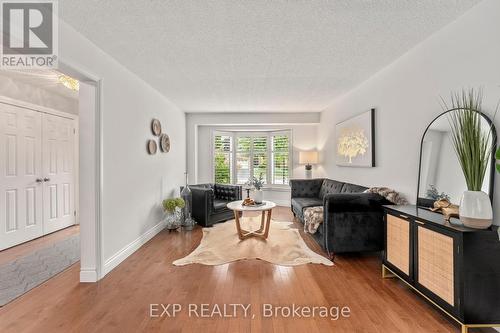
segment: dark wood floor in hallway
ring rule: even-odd
[[[0,332],[225,332],[395,332],[460,332],[459,327],[397,280],[382,280],[379,255],[353,255],[336,257],[336,266],[310,265],[291,267],[281,267],[257,260],[244,261],[218,266],[189,265],[182,267],[174,267],[171,262],[186,255],[198,245],[202,235],[200,227],[190,233],[175,233],[161,232],[98,283],[94,284],[78,284],[79,264],[74,266],[4,307],[0,311]],[[265,303],[287,306],[349,306],[351,317],[334,320],[328,318],[262,318],[261,307]],[[188,303],[199,304],[251,304],[251,310],[255,318],[243,318],[241,310],[239,318],[203,318],[189,317]],[[149,318],[151,303],[181,304],[184,309],[174,317]],[[293,218],[288,208],[278,207],[273,213],[276,220],[289,222]],[[308,236],[303,234],[307,244],[315,251],[322,252]],[[495,332],[489,329],[481,332]]]

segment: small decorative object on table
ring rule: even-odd
[[[263,201],[263,194],[262,189],[264,182],[262,173],[260,173],[259,178],[253,177],[248,180],[246,184],[246,185],[250,186],[254,188],[254,196],[253,200],[254,200],[256,204],[261,204]]]
[[[438,201],[442,199],[444,199],[450,201],[451,199],[449,195],[443,192],[439,193],[439,192],[435,186],[436,185],[430,184],[429,187],[426,192],[426,197],[433,200]]]
[[[440,212],[444,215],[445,221],[450,221],[451,216],[452,217],[459,217],[459,206],[457,205],[452,204],[448,199],[442,199],[435,201],[433,205],[435,207],[431,209],[431,211],[436,212]]]
[[[242,205],[243,206],[250,206],[255,205],[255,201],[252,199],[248,197],[247,198],[243,200]]]
[[[181,225],[182,214],[182,210],[185,206],[185,201],[181,198],[169,198],[171,199],[166,199],[162,202],[165,213],[164,222],[165,220],[166,228],[170,231],[178,229]]]
[[[247,184],[245,184],[243,188],[246,192],[246,199],[250,199],[250,191],[252,190],[252,186],[251,186]]]

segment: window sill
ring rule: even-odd
[[[270,186],[267,186],[263,187],[263,191],[268,191],[285,192],[289,192],[291,191],[291,187],[288,185],[274,185]]]

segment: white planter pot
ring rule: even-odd
[[[261,190],[255,190],[253,194],[253,200],[257,203],[259,204],[262,203],[263,199],[263,191]]]
[[[485,193],[481,191],[465,191],[462,196],[459,209],[460,221],[467,227],[479,229],[486,229],[490,227],[492,223],[493,215],[491,203],[489,196]]]

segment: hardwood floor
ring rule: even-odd
[[[78,264],[0,309],[0,332],[196,332],[328,332],[460,332],[459,327],[397,280],[382,280],[381,267],[378,255],[360,255],[338,256],[334,267],[311,264],[293,267],[280,267],[258,260],[244,261],[218,266],[191,265],[180,267],[172,266],[172,261],[186,255],[197,246],[202,236],[200,227],[189,233],[176,233],[161,232],[98,283],[92,284],[78,284],[79,269]],[[351,317],[334,320],[327,318],[263,318],[260,313],[262,303],[289,306],[349,306]],[[255,318],[189,318],[187,308],[189,303],[198,304],[250,304]],[[150,303],[181,304],[184,309],[175,317],[149,318]],[[279,207],[273,211],[273,219],[282,221],[293,220],[289,208]],[[321,252],[309,236],[304,234],[304,239],[313,250]]]
[[[10,248],[0,251],[0,265],[4,263],[12,261],[36,251],[37,250],[51,245],[62,239],[67,238],[79,233],[79,225],[75,225],[70,227],[69,227],[35,239]]]

